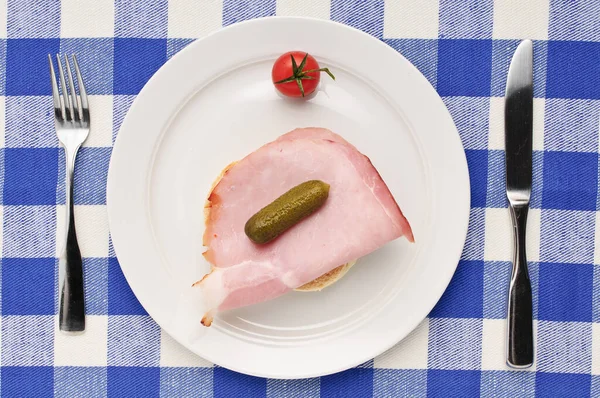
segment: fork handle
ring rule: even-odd
[[[66,332],[80,332],[85,330],[85,311],[84,288],[82,258],[77,239],[75,224],[73,200],[73,186],[74,164],[78,148],[71,150],[65,147],[65,153],[67,162],[66,166],[67,204],[67,229],[66,244],[59,259],[59,275],[62,274],[60,282],[59,321],[59,330]]]
[[[532,296],[531,285],[528,273],[526,254],[526,224],[528,212],[528,205],[511,205],[510,209],[514,232],[514,257],[509,292],[507,321],[508,325],[507,358],[507,365],[513,368],[527,368],[533,364],[534,356],[532,304]]]

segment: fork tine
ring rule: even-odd
[[[71,96],[71,112],[73,120],[80,120],[81,113],[76,113],[74,108],[80,108],[79,104],[78,106],[77,95],[75,89],[73,77],[70,66],[69,60],[66,54],[64,56],[68,78],[68,83]]]
[[[81,102],[81,106],[79,109],[80,114],[83,120],[85,117],[84,111],[89,113],[89,107],[87,95],[83,80],[77,60],[76,54],[72,54],[73,63],[75,68],[79,89],[79,95]]]
[[[50,73],[52,92],[53,101],[55,113],[56,117],[64,118],[64,106],[60,100],[60,96],[56,80],[56,76],[51,55],[49,53],[48,58],[49,63]]]
[[[59,54],[56,54],[57,61],[59,72],[60,81],[60,85],[62,90],[62,95],[61,97],[65,106],[69,111],[64,113],[65,117],[65,120],[70,121],[74,119],[72,117],[73,113],[73,108],[65,80],[64,72],[62,62]]]

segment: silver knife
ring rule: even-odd
[[[533,364],[534,356],[533,334],[532,295],[526,256],[526,225],[532,185],[532,156],[533,92],[533,46],[531,40],[523,40],[514,53],[509,69],[505,95],[505,106],[506,192],[509,203],[514,235],[514,256],[509,291],[507,321],[507,365],[514,368],[527,368]]]

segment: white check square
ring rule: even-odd
[[[112,96],[106,95],[90,95],[89,98],[91,126],[89,135],[84,144],[85,147],[112,147],[112,133],[113,127],[112,123],[113,119],[113,105]]]
[[[92,1],[70,0],[61,0],[61,36],[67,38],[80,38],[109,37],[114,36],[114,1],[110,0],[96,0]]]
[[[7,36],[7,0],[0,0],[0,39],[2,38],[6,38]]]
[[[489,127],[488,148],[492,150],[505,150],[504,113],[504,97],[491,97],[490,102]],[[545,98],[534,98],[533,103],[533,151],[544,151],[544,132]]]
[[[487,261],[511,261],[513,253],[513,234],[509,208],[485,208],[486,215],[485,228],[485,250],[484,259]]]
[[[108,319],[107,315],[86,315],[86,329],[83,334],[73,336],[62,333],[58,330],[58,318],[56,318],[56,325],[54,343],[54,366],[79,366],[83,367],[94,366],[107,366],[107,341]]]
[[[300,1],[296,0],[278,0],[276,6],[276,16],[300,16],[330,20],[330,6],[331,8],[330,0],[304,0]]]
[[[83,257],[108,257],[109,233],[107,210],[105,205],[75,205],[75,218],[77,235],[80,248]]]
[[[493,38],[498,39],[523,39],[527,38],[532,39],[544,40],[548,39],[549,0],[531,0],[524,2],[520,0],[494,0],[494,7]]]
[[[512,261],[513,257],[514,244],[513,229],[509,208],[486,208],[485,253],[485,261]],[[539,261],[540,243],[540,229],[541,209],[530,208],[528,214],[526,236],[526,252],[528,261]]]
[[[380,368],[403,369],[427,369],[428,351],[429,319],[426,319],[403,340],[388,351],[374,359],[374,368]]]
[[[401,1],[386,1],[384,11],[384,38],[413,38],[434,39],[438,39],[439,15],[439,2],[436,0],[405,0]]]
[[[482,370],[512,370],[506,363],[506,352],[507,326],[506,319],[483,319],[483,326],[482,351]],[[537,333],[537,320],[533,322],[534,343],[534,347],[536,347]],[[534,361],[534,365],[530,368],[524,369],[527,371],[536,371],[536,365]]]
[[[169,0],[168,13],[168,38],[201,38],[221,28],[222,24],[222,18],[223,0],[205,0],[196,2],[184,0]]]
[[[196,355],[181,345],[161,329],[161,340],[160,363],[160,367],[213,367],[212,363]]]

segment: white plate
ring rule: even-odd
[[[465,241],[469,215],[469,179],[465,155],[456,128],[440,97],[416,68],[394,50],[369,35],[338,23],[298,18],[266,18],[231,26],[192,44],[166,63],[152,78],[137,97],[123,123],[113,150],[108,179],[108,212],[114,248],[129,284],[144,308],[165,331],[190,350],[216,364],[242,373],[275,378],[305,378],[337,372],[363,363],[393,346],[417,326],[440,298],[454,272]],[[410,222],[417,242],[413,245],[400,238],[361,260],[341,281],[319,293],[291,293],[270,302],[221,314],[210,329],[199,326],[198,310],[182,299],[182,294],[208,270],[208,264],[197,258],[202,249],[199,237],[203,231],[203,203],[213,180],[227,164],[240,158],[291,129],[305,126],[327,127],[340,134],[372,159]],[[335,83],[324,75],[320,92],[310,101],[289,101],[277,96],[269,77],[273,60],[280,54],[293,48],[308,51],[337,75]]]

